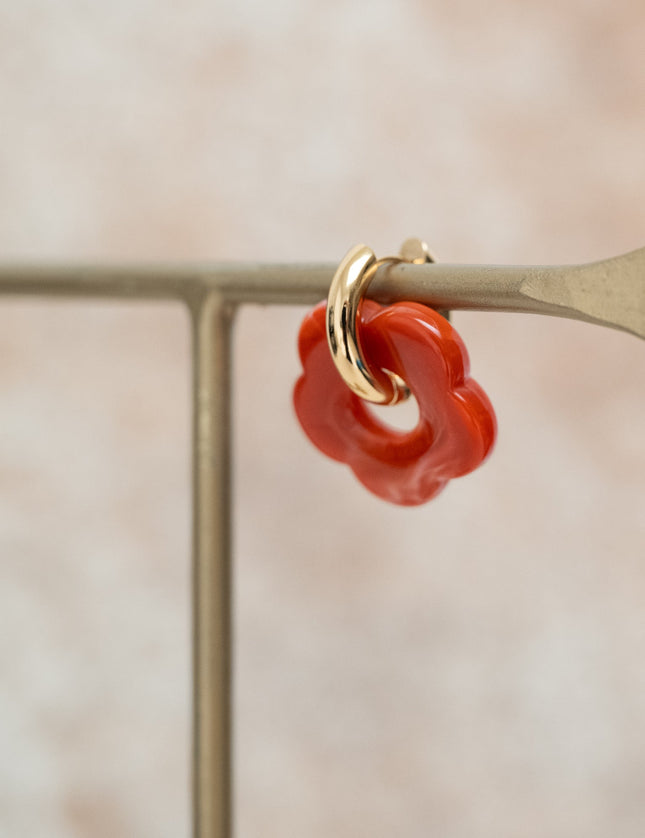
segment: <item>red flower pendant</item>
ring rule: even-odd
[[[383,499],[401,505],[419,505],[436,496],[452,478],[467,474],[482,464],[492,449],[496,435],[496,419],[491,403],[482,389],[469,375],[469,358],[462,340],[448,321],[430,308],[411,301],[383,306],[365,298],[360,305],[358,330],[362,349],[373,375],[385,391],[391,386],[391,380],[383,370],[393,372],[405,381],[418,403],[419,417],[417,426],[412,431],[400,431],[381,422],[370,409],[369,405],[348,388],[335,368],[327,343],[325,317],[326,303],[321,303],[304,318],[299,335],[299,351],[304,371],[294,389],[294,406],[301,425],[312,442],[326,455],[350,466],[358,479],[372,492]]]

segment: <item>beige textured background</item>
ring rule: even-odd
[[[239,836],[510,838],[641,838],[645,831],[645,351],[635,338],[588,325],[513,315],[460,314],[454,318],[499,415],[500,441],[490,464],[420,510],[391,509],[365,493],[340,466],[326,461],[306,443],[291,414],[290,391],[298,370],[294,341],[302,311],[247,309],[239,317],[236,342],[237,814]],[[423,235],[444,261],[573,262],[606,257],[645,245],[645,15],[641,2],[410,2],[203,2],[0,2],[0,259],[5,260],[235,259],[336,260],[357,240],[388,254],[408,235]],[[188,836],[189,347],[186,316],[171,306],[79,305],[3,300],[0,314],[0,836]]]

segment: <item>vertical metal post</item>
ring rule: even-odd
[[[232,741],[231,434],[231,324],[236,303],[311,304],[325,297],[336,265],[212,265],[200,266],[40,266],[0,265],[0,295],[90,299],[170,299],[186,301],[192,314],[193,360],[193,645],[194,710],[193,731],[193,838],[232,838]],[[404,264],[379,269],[370,286],[370,295],[384,303],[410,299],[439,308],[529,312],[573,318],[622,329],[645,339],[645,248],[628,254],[588,265],[558,266],[503,266]]]
[[[231,328],[233,309],[216,293],[210,292],[191,304],[193,331],[193,630],[193,682],[194,686],[193,749],[193,838],[232,838],[232,756],[231,733],[232,677],[231,498]]]

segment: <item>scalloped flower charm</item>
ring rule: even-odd
[[[432,309],[417,303],[405,302],[382,306],[370,300],[362,300],[359,313],[359,331],[360,343],[371,372],[384,389],[391,385],[387,370],[403,379],[418,403],[419,421],[411,431],[400,431],[381,422],[370,409],[369,405],[346,386],[335,367],[327,344],[325,318],[326,303],[321,303],[304,318],[299,335],[299,352],[304,371],[294,389],[294,407],[303,429],[315,446],[330,458],[347,464],[365,487],[384,500],[401,505],[419,505],[437,496],[450,480],[471,472],[484,462],[493,447],[496,435],[496,419],[491,403],[482,389],[469,375],[469,358],[462,340],[448,321]]]

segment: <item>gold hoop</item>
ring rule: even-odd
[[[357,330],[357,318],[360,302],[378,267],[384,264],[395,264],[404,261],[418,264],[434,260],[425,243],[417,239],[409,239],[403,244],[399,257],[386,257],[378,260],[371,249],[361,244],[352,248],[341,261],[332,281],[328,297],[326,314],[327,338],[334,363],[344,381],[357,396],[377,404],[395,404],[409,397],[407,385],[399,376],[388,370],[383,370],[392,383],[392,393],[387,393],[379,386],[364,359]]]

